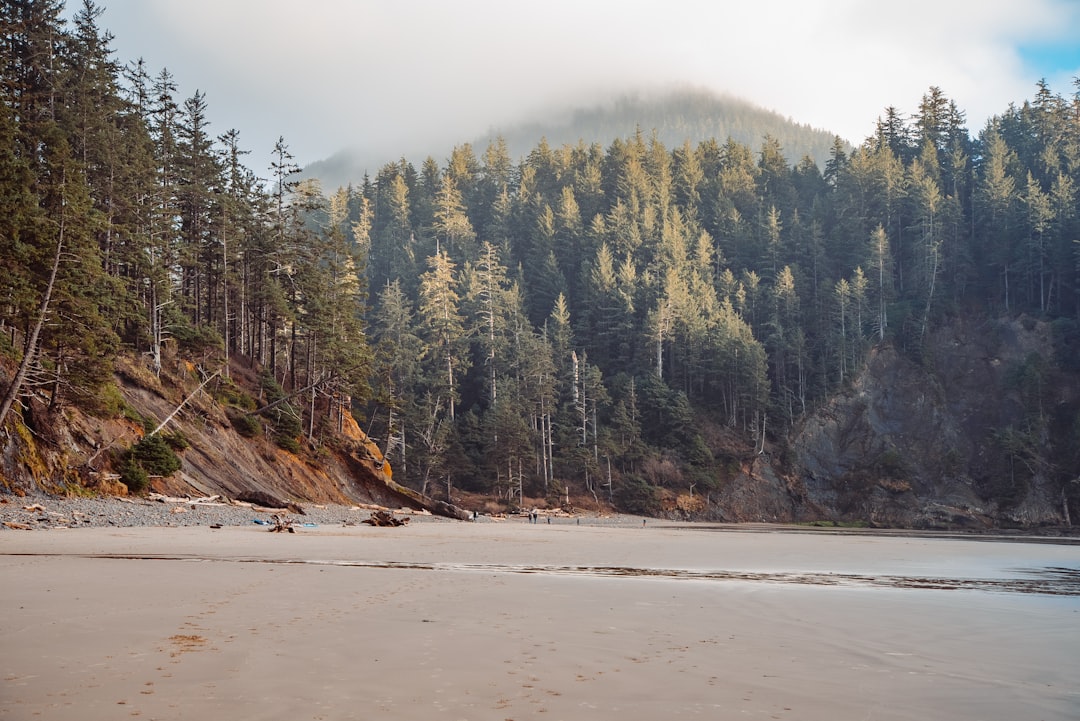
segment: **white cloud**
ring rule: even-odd
[[[1041,74],[1023,66],[1018,46],[1059,41],[1078,28],[1076,4],[1067,0],[911,0],[902,4],[855,0],[761,0],[755,3],[726,3],[691,0],[600,2],[561,0],[525,4],[500,0],[309,0],[302,4],[289,0],[111,0],[101,23],[118,35],[114,43],[121,61],[143,56],[153,69],[168,65],[187,96],[197,88],[206,92],[216,132],[236,127],[255,158],[267,156],[276,137],[283,134],[302,164],[352,145],[383,148],[390,158],[428,138],[440,147],[475,136],[494,124],[511,122],[543,109],[640,86],[691,84],[729,92],[857,142],[872,132],[874,121],[889,104],[911,114],[930,85],[938,86],[968,114],[970,128],[977,131],[988,116],[1030,96]],[[1069,86],[1052,84],[1056,92],[1070,92]]]

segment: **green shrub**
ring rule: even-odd
[[[126,485],[130,493],[135,494],[141,493],[146,490],[149,485],[149,481],[148,474],[139,464],[132,453],[128,453],[121,465],[120,470],[121,481]]]
[[[173,337],[177,340],[179,349],[197,355],[202,354],[209,350],[224,348],[224,342],[219,332],[215,329],[204,325],[192,326],[185,319],[181,318],[181,322],[170,326]]]
[[[877,460],[877,472],[881,475],[887,478],[902,478],[907,474],[903,457],[900,452],[893,448],[888,448],[880,454]]]
[[[275,441],[279,447],[294,454],[299,454],[301,451],[301,447],[299,442],[294,436],[278,436]]]
[[[145,437],[132,447],[131,456],[138,465],[149,475],[164,476],[170,475],[181,468],[182,464],[179,458],[173,449],[165,439],[159,435],[153,435]]]
[[[172,433],[162,434],[163,439],[172,450],[177,452],[185,450],[190,447],[190,443],[181,431],[177,431]]]
[[[120,416],[128,420],[145,428],[150,423],[137,410],[128,404],[125,403],[120,412]]]
[[[302,431],[301,414],[291,403],[281,400],[287,396],[271,374],[264,373],[260,381],[268,404],[281,401],[278,405],[266,410],[262,414],[272,426],[276,443],[282,448],[296,454],[301,450],[296,438]]]
[[[118,416],[122,414],[126,415],[129,407],[114,383],[105,383],[98,390],[91,401],[84,405],[87,411],[100,418],[109,418]]]
[[[654,515],[657,510],[655,489],[643,479],[637,476],[631,475],[615,490],[615,507],[622,512],[643,515]]]
[[[224,378],[214,391],[214,397],[221,403],[227,406],[233,406],[248,411],[255,410],[257,407],[255,399],[241,388],[231,379]]]
[[[234,429],[242,436],[246,438],[253,438],[261,434],[262,430],[262,425],[258,418],[250,414],[235,412],[229,412],[230,421]]]

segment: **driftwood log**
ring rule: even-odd
[[[364,524],[381,527],[389,527],[406,525],[411,520],[407,517],[400,519],[396,518],[392,513],[384,510],[379,510],[371,513],[369,518],[362,521]]]
[[[268,530],[271,532],[281,532],[296,533],[291,519],[284,518],[276,514],[270,516],[273,523]]]
[[[249,503],[266,508],[279,509],[286,509],[298,515],[306,515],[302,507],[295,503],[284,500],[262,491],[246,491],[234,497],[238,501]]]

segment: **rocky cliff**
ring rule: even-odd
[[[851,386],[804,420],[791,439],[801,495],[795,515],[911,527],[962,527],[1068,525],[1076,511],[1078,467],[1076,449],[1080,444],[1080,386],[1077,375],[1068,368],[1070,350],[1049,324],[1023,318],[951,324],[930,335],[917,358],[888,346],[875,350]]]

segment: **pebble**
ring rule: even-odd
[[[44,495],[20,497],[0,493],[0,531],[58,528],[159,526],[163,527],[252,525],[256,520],[269,521],[273,513],[236,505],[165,502],[141,498],[105,498],[55,497]],[[278,514],[297,525],[308,524],[339,526],[359,524],[370,516],[373,509],[347,506],[303,504],[304,515],[287,512]],[[426,520],[446,520],[422,516]]]

